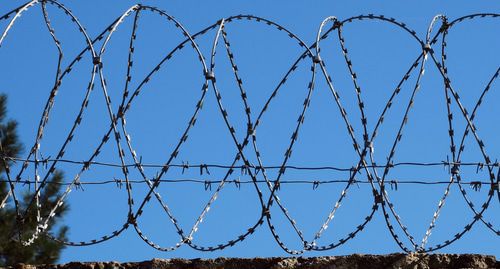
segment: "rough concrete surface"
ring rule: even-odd
[[[364,255],[356,254],[345,256],[336,256],[314,257],[307,258],[301,257],[249,258],[228,258],[206,259],[154,259],[150,261],[121,263],[117,262],[74,262],[58,265],[30,265],[20,264],[8,268],[21,269],[116,269],[127,269],[131,268],[144,269],[239,269],[310,269],[323,268],[327,269],[360,268],[410,268],[414,269],[427,268],[500,268],[500,262],[495,257],[490,255],[468,254],[404,254],[396,253],[385,255]]]

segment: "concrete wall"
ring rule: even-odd
[[[268,268],[277,269],[294,268],[292,269],[321,268],[331,269],[356,268],[472,268],[500,268],[500,263],[494,256],[471,254],[400,254],[378,255],[361,255],[355,254],[347,256],[332,256],[308,258],[296,257],[285,258],[281,257],[273,258],[261,258],[245,259],[239,258],[197,259],[188,260],[184,259],[155,259],[150,261],[122,263],[114,262],[88,262],[86,263],[76,262],[60,265],[43,265],[37,266],[20,264],[12,268],[27,269],[47,269],[52,268],[56,269],[60,268],[69,269],[119,269],[123,268],[152,269],[242,269],[264,269]]]

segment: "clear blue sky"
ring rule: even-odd
[[[320,22],[329,15],[343,19],[362,14],[382,14],[405,23],[423,40],[428,26],[434,15],[445,14],[450,20],[473,13],[500,13],[500,3],[491,1],[184,1],[141,1],[143,5],[156,6],[178,19],[190,33],[195,33],[220,19],[239,14],[251,14],[274,21],[296,34],[307,44],[313,44]],[[136,151],[144,163],[162,164],[166,161],[187,123],[198,99],[203,82],[202,69],[192,49],[188,46],[166,64],[143,90],[127,115],[127,128]],[[37,125],[52,83],[58,55],[44,24],[40,6],[36,6],[20,18],[0,49],[0,91],[9,95],[9,115],[20,122],[20,135],[28,150],[34,141]],[[346,44],[362,89],[370,132],[395,86],[421,51],[420,45],[405,32],[385,23],[364,21],[346,25],[344,31]],[[285,34],[260,24],[232,22],[226,28],[254,118],[283,75],[303,50]],[[453,28],[448,37],[448,66],[454,89],[460,93],[463,104],[470,112],[500,62],[499,18],[467,22]],[[319,70],[316,87],[289,165],[351,167],[358,161],[334,101]],[[428,61],[425,75],[393,162],[441,162],[450,156],[447,115],[442,79],[433,63]],[[132,228],[112,240],[89,247],[68,247],[63,251],[61,262],[80,260],[105,260],[136,261],[154,258],[235,256],[242,257],[287,255],[278,247],[265,223],[255,234],[232,248],[211,253],[198,252],[185,245],[172,253],[156,251],[140,240]],[[74,190],[67,199],[71,209],[65,219],[71,240],[80,241],[94,238],[119,228],[127,217],[127,198],[125,189],[112,184],[103,186],[85,186],[83,190]],[[305,60],[277,95],[258,130],[258,144],[265,165],[280,165],[305,97],[310,79],[310,60]],[[215,245],[232,239],[255,223],[260,213],[260,205],[253,185],[243,185],[240,190],[232,185],[225,187],[195,236],[195,243],[202,245]],[[218,109],[213,91],[210,87],[197,123],[175,162],[230,164],[236,152]],[[76,117],[91,73],[92,65],[88,53],[65,80],[59,93],[40,148],[44,157],[55,156]],[[308,239],[318,230],[345,184],[322,185],[314,191],[311,184],[284,184],[278,194]],[[132,90],[166,53],[183,39],[180,31],[150,12],[140,18],[131,86]],[[400,185],[398,190],[388,190],[391,200],[406,226],[419,242],[425,233],[445,186]],[[64,158],[81,161],[88,158],[110,125],[103,99],[102,88],[97,84],[81,125]],[[362,141],[362,127],[354,89],[338,43],[338,38],[334,35],[322,42],[322,55],[356,132],[357,140]],[[130,15],[111,39],[103,56],[104,72],[114,110],[120,101],[125,79],[129,37],[133,19]],[[334,242],[351,232],[370,211],[373,199],[369,185],[352,186],[346,198],[319,244]],[[212,193],[199,184],[165,183],[158,188],[185,231],[189,230]],[[86,28],[93,38],[136,2],[120,0],[62,1]],[[324,252],[310,252],[305,255],[341,255],[355,253],[387,253],[401,251],[390,235],[379,210],[365,229],[354,239],[337,249]],[[246,134],[246,120],[236,84],[221,41],[217,49],[216,68],[217,84],[238,137]],[[474,216],[454,184],[429,241],[429,246],[441,243],[460,231]],[[499,158],[498,124],[500,89],[497,81],[492,87],[474,121],[493,161]],[[405,85],[374,142],[376,163],[384,164],[417,76],[415,72]],[[172,246],[179,240],[174,228],[154,198],[138,222],[148,237],[162,246]],[[470,232],[457,242],[439,251],[453,253],[471,252],[500,255],[499,238],[481,223],[476,223]],[[84,47],[83,37],[60,11],[50,6],[48,10],[65,52],[63,67]],[[447,181],[450,175],[442,166],[432,167],[405,167],[392,170],[387,179],[435,181]],[[282,180],[300,180],[346,179],[349,173],[326,171],[287,171]],[[280,237],[292,248],[301,248],[300,240],[275,205],[271,212]],[[191,178],[205,180],[219,180],[226,170],[212,168],[208,176],[192,168],[182,173],[182,169],[171,169],[164,179]],[[82,181],[97,181],[123,177],[120,169],[94,167],[82,175]],[[484,162],[474,140],[469,135],[462,161]],[[500,206],[495,195],[484,217],[499,229]],[[475,166],[461,169],[463,180],[488,180],[487,169],[477,172]],[[117,163],[116,144],[111,140],[103,149],[98,161]],[[215,31],[211,30],[197,41],[208,62]],[[473,202],[478,206],[485,201],[488,185],[477,192],[465,186]],[[455,104],[451,106],[456,118],[456,132],[460,138],[466,125]],[[71,181],[80,166],[62,163],[59,167]],[[0,5],[0,16],[26,1],[11,0]],[[146,185],[133,185],[136,204],[143,199],[147,189]],[[230,179],[250,180],[249,176],[237,172]],[[158,172],[156,168],[146,169],[147,176],[152,177]],[[129,178],[140,179],[140,174],[133,169]],[[32,178],[34,169],[30,167],[24,177]],[[366,180],[366,174],[360,174],[358,180]],[[125,161],[132,163],[129,151]],[[278,173],[269,171],[271,179]],[[2,32],[7,22],[1,21]],[[245,153],[253,154],[249,147]]]

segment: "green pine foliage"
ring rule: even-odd
[[[24,216],[21,222],[17,215],[13,199],[11,197],[7,202],[7,206],[0,210],[0,267],[12,265],[19,263],[34,264],[50,264],[56,262],[59,258],[64,245],[51,239],[44,235],[39,236],[34,243],[26,247],[19,242],[20,235],[24,240],[32,235],[36,227],[37,216],[35,203],[32,203],[33,195],[33,188],[31,188],[31,193],[27,192],[18,197],[19,203],[19,213]],[[17,134],[17,122],[13,120],[7,120],[7,108],[6,110],[7,98],[5,95],[0,95],[0,129],[2,150],[1,154],[5,156],[19,156],[23,148]],[[41,215],[43,217],[47,216],[56,203],[60,193],[63,180],[63,176],[62,172],[56,171],[48,180],[52,184],[46,184],[40,193]],[[68,227],[63,225],[57,225],[63,216],[68,211],[69,207],[65,204],[56,211],[55,217],[50,220],[47,231],[55,237],[61,240],[66,240],[66,236],[68,231]],[[0,202],[5,198],[10,188],[6,181],[5,164],[0,160]],[[16,164],[8,162],[9,167]]]

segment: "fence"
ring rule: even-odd
[[[452,83],[447,70],[447,34],[454,27],[468,21],[498,18],[500,14],[474,14],[451,20],[442,15],[437,15],[430,24],[425,38],[421,39],[416,32],[394,18],[371,14],[352,17],[344,20],[329,17],[322,21],[313,44],[307,44],[295,34],[273,21],[250,15],[240,15],[224,18],[192,35],[177,19],[154,7],[134,5],[96,37],[89,36],[85,28],[71,11],[59,2],[51,0],[34,0],[0,17],[0,21],[8,21],[0,39],[0,46],[8,41],[7,34],[15,29],[14,25],[28,9],[40,6],[49,32],[59,52],[58,69],[38,127],[38,133],[26,159],[1,154],[10,192],[1,199],[0,208],[4,208],[12,201],[21,223],[27,212],[19,209],[16,188],[24,183],[35,187],[31,203],[38,209],[37,230],[22,244],[31,245],[38,236],[46,236],[59,240],[47,232],[49,222],[74,188],[87,185],[124,184],[128,197],[127,221],[118,229],[108,235],[83,242],[61,242],[74,247],[101,243],[115,237],[132,227],[144,241],[154,248],[164,251],[172,251],[185,244],[199,251],[214,251],[233,246],[249,237],[261,226],[267,226],[282,249],[291,254],[334,249],[344,244],[361,232],[377,212],[382,213],[391,236],[404,252],[431,252],[447,246],[458,240],[476,224],[485,226],[497,237],[500,231],[483,216],[486,211],[499,197],[499,164],[490,157],[474,123],[476,112],[498,77],[498,68],[483,90],[472,111],[466,109]],[[141,90],[173,55],[188,46],[192,47],[200,63],[203,81],[202,93],[182,134],[165,164],[144,164],[135,152],[126,123],[127,114]],[[362,20],[375,21],[400,28],[417,42],[421,48],[420,54],[398,83],[378,118],[370,119],[377,123],[370,133],[367,123],[371,115],[365,114],[365,99],[346,46],[342,30],[348,24]],[[247,101],[247,94],[237,64],[237,56],[232,49],[225,27],[235,21],[258,23],[278,30],[299,45],[304,50],[283,77],[254,119],[250,111],[256,111]],[[442,79],[446,100],[451,159],[440,162],[393,162],[425,70],[428,64],[436,66]],[[343,126],[353,145],[353,149],[359,160],[351,167],[324,166],[318,167],[293,166],[288,163],[309,107],[312,93],[318,80],[325,81],[342,118]],[[289,77],[302,62],[310,62],[311,68],[308,92],[281,164],[273,166],[266,165],[259,150],[257,133],[263,116]],[[196,232],[223,188],[229,184],[254,185],[262,209],[260,218],[242,234],[227,242],[212,246],[200,246],[193,242]],[[218,108],[237,151],[232,164],[201,163],[197,164],[181,163],[176,159],[197,120],[207,93],[210,89],[215,93]],[[55,158],[41,158],[40,146],[59,88],[65,78],[83,57],[91,57],[93,64],[92,74],[77,116]],[[314,189],[325,184],[346,184],[335,204],[312,240],[308,241],[279,197],[280,184],[311,184]],[[133,60],[140,15],[152,12],[175,26],[185,39],[161,59],[156,67],[148,72],[134,91],[127,86],[132,79]],[[445,185],[445,189],[422,241],[418,243],[404,225],[386,191],[387,187],[396,188],[398,184]],[[83,161],[64,158],[66,148],[72,142],[88,106],[90,95],[96,84],[100,85],[106,98],[109,128],[92,155]],[[345,109],[321,54],[321,41],[334,34],[338,35],[343,56],[354,86],[362,125],[362,141],[357,137]],[[202,184],[213,193],[188,233],[184,231],[158,191],[159,184],[192,182]],[[319,245],[315,242],[321,238],[351,188],[360,183],[372,187],[373,203],[369,214],[342,239],[327,245]],[[130,18],[134,20],[129,42],[126,83],[117,111],[112,107],[103,70],[107,64],[102,57],[117,28]],[[230,62],[246,116],[246,136],[240,140],[224,106],[215,70],[216,47],[222,43]],[[427,246],[427,242],[453,185],[458,187],[474,216],[464,228],[451,238],[433,246]],[[376,164],[374,157],[374,141],[386,115],[402,87],[414,73],[416,77],[409,100],[385,164]],[[179,243],[169,247],[159,246],[146,237],[137,221],[141,216],[144,207],[153,200],[158,201],[180,236]],[[63,50],[46,8],[50,5],[59,8],[70,18],[86,40],[83,50],[66,67],[62,68]],[[40,193],[49,184],[55,184],[48,179],[63,162],[78,165],[80,169],[71,182],[61,183],[65,188],[56,205],[47,216],[40,216]],[[387,176],[392,169],[400,166],[423,167],[443,166],[449,170],[449,180],[439,181],[414,180],[410,181],[391,179]],[[282,241],[275,228],[270,208],[278,206],[302,242],[303,249],[293,250]],[[350,172],[348,178],[337,180],[283,180],[283,176],[286,170],[302,170],[306,171],[327,170]],[[225,169],[225,176],[217,180],[183,179],[168,178],[168,173],[171,168],[188,169],[197,168],[202,175],[214,168]],[[121,169],[123,179],[108,179],[89,182],[80,180],[82,174],[95,167],[108,167]],[[464,142],[469,135],[481,151],[482,160],[477,162],[463,162]],[[460,169],[469,166],[486,169],[489,175],[488,180],[472,181],[462,180]],[[116,143],[116,163],[108,163],[96,161],[103,147],[109,143]],[[476,190],[484,186],[488,191],[483,204],[479,206],[473,204],[467,192],[467,184]],[[134,209],[133,184],[146,184],[149,192]],[[214,36],[210,55],[203,55],[197,41],[211,32]],[[243,181],[231,179],[231,174],[240,169],[252,179]],[[456,133],[454,127],[458,117],[467,122],[464,133]],[[37,175],[34,180],[26,180],[27,166],[34,166]],[[160,169],[155,178],[149,178],[144,171],[147,167]],[[14,162],[23,163],[22,167],[16,174],[8,169]],[[246,148],[250,148],[257,156],[256,163],[250,162]],[[130,179],[130,169],[135,169],[142,175],[141,179]],[[404,243],[393,226],[399,227],[403,232],[402,237],[411,244]],[[268,173],[272,170],[278,171],[276,178],[269,178]],[[47,174],[38,174],[41,166],[46,166]],[[356,179],[361,172],[366,174],[367,180]],[[457,106],[459,113],[453,114],[451,106]],[[134,163],[127,163],[125,156],[131,157]],[[441,56],[436,53],[436,47],[441,51]],[[263,188],[270,193],[265,196]]]

